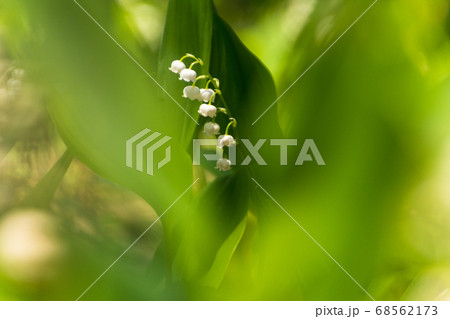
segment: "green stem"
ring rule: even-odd
[[[221,100],[225,108],[230,116],[231,116],[231,113],[227,104],[222,94],[219,94]],[[215,90],[219,90],[221,92],[219,88],[216,84],[214,80],[213,82],[213,78],[209,73],[208,75],[211,83],[213,83],[213,85],[215,89]]]
[[[202,76],[198,76],[195,81],[194,81],[192,86],[194,87],[197,81],[201,79],[205,79],[209,77],[206,75],[200,75]]]
[[[228,116],[232,117],[232,114],[223,96],[223,94],[219,94],[221,100],[223,104],[228,115]],[[219,88],[216,84],[213,78],[209,73],[208,75],[210,79],[211,83],[213,83],[215,90],[219,90],[221,92]],[[240,139],[237,129],[234,130],[236,137],[235,135],[235,139],[239,141]]]
[[[198,63],[199,64],[201,64],[199,60],[195,60],[197,61],[192,62],[189,68],[190,69],[192,69],[193,66]]]
[[[230,122],[227,126],[225,131],[225,135],[228,135],[229,128],[233,123],[234,122]]]
[[[209,103],[209,105],[211,105],[214,97],[215,97],[216,93],[217,94],[221,95],[221,91],[220,90],[216,90],[212,95],[210,98]]]
[[[205,79],[209,77],[206,75],[201,75],[197,77],[195,81],[202,79]]]
[[[218,108],[218,110],[226,114],[231,118],[234,120],[230,123],[234,123],[236,124],[232,126],[234,127],[235,139],[236,141],[240,141],[240,139],[237,128],[236,129],[237,124],[236,120],[232,117],[232,114],[223,96],[224,95],[220,93],[219,95],[222,102],[225,108],[226,113],[221,110],[223,108]],[[208,83],[209,82],[213,83],[215,90],[219,90],[221,92],[218,85],[217,84],[214,80],[210,73],[209,75],[208,73],[209,79]],[[244,158],[245,157],[245,153],[241,147],[237,147],[238,150]],[[225,134],[229,133],[228,132],[228,128],[231,124],[228,124]]]
[[[192,58],[196,60],[198,59],[193,55],[188,53],[187,53],[178,61],[182,62],[184,59],[190,57],[188,58]]]
[[[226,128],[225,135],[228,135],[228,132],[231,125],[233,125],[233,128],[236,128],[237,127],[237,123],[236,119],[232,118],[230,118],[230,122],[227,126]]]

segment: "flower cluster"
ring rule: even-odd
[[[217,146],[223,150],[223,146],[230,147],[236,143],[235,138],[228,133],[231,126],[237,128],[237,121],[232,117],[224,98],[219,88],[220,82],[217,78],[213,78],[210,74],[206,74],[198,76],[196,71],[192,68],[197,64],[203,66],[203,61],[193,55],[188,53],[178,60],[173,61],[169,70],[179,75],[179,80],[183,80],[187,82],[192,82],[192,85],[186,86],[183,90],[183,97],[195,101],[203,102],[199,107],[198,113],[202,116],[209,119],[211,119],[204,124],[203,131],[206,135],[213,136],[219,135],[217,142]],[[220,125],[214,121],[220,112],[228,117],[229,121],[224,134],[220,136]],[[223,172],[231,169],[231,161],[223,155],[216,163],[216,168]],[[199,80],[207,80],[206,84],[204,88],[200,88],[196,85]],[[219,97],[224,107],[216,107],[214,104],[217,96]],[[192,60],[189,69],[183,61],[190,58]]]

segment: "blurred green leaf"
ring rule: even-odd
[[[245,232],[247,223],[247,216],[240,221],[238,226],[232,231],[228,237],[217,251],[214,261],[211,267],[205,275],[201,278],[200,283],[201,285],[215,287],[213,288],[218,288],[220,285],[226,272],[232,257]]]
[[[244,170],[240,170],[236,173],[220,177],[206,187],[198,196],[196,209],[192,210],[191,214],[184,215],[179,227],[179,231],[183,236],[174,263],[175,275],[180,275],[180,280],[198,280],[207,273],[207,277],[203,278],[199,283],[216,286],[220,283],[230,259],[240,239],[245,228],[245,217],[247,213],[249,182]]]
[[[167,208],[192,182],[191,164],[186,151],[185,137],[178,128],[182,126],[185,115],[167,95],[160,94],[161,88],[135,64],[107,34],[102,30],[72,1],[45,0],[38,3],[20,0],[23,11],[27,13],[34,28],[44,34],[33,58],[41,60],[41,68],[34,71],[34,77],[40,76],[51,86],[49,108],[52,119],[64,141],[74,155],[99,174],[139,194],[145,199],[160,213]],[[146,128],[171,137],[172,160],[153,177],[125,166],[125,141]],[[98,21],[105,30],[110,30],[114,22],[110,2],[104,1],[92,4],[87,1],[79,1],[93,17],[98,17]],[[115,37],[119,43],[130,43],[130,38]],[[164,157],[164,150],[158,150],[154,155]],[[172,118],[172,114],[182,114],[182,116]],[[151,64],[144,61],[142,65]]]
[[[211,74],[220,79],[221,89],[233,116],[237,118],[239,137],[249,139],[253,145],[260,139],[281,138],[282,134],[276,116],[263,117],[258,125],[251,125],[276,99],[276,92],[274,82],[270,73],[257,57],[243,44],[229,25],[215,13],[214,18],[214,25],[212,37]],[[265,147],[261,148],[260,154],[269,164],[275,164],[278,160],[278,152],[273,148],[267,147],[268,141]],[[251,164],[253,170],[252,175],[257,170],[261,173],[269,171],[262,166],[254,165],[256,160],[252,159]],[[238,165],[240,165],[247,152],[242,144],[237,146],[242,150],[238,154]],[[222,127],[229,122],[220,122]],[[273,165],[269,168],[277,170]]]
[[[165,70],[171,60],[181,57],[185,52],[193,53],[207,62],[201,71],[209,73],[220,80],[220,88],[233,116],[238,122],[237,132],[240,138],[249,138],[253,144],[260,138],[271,138],[282,137],[276,117],[263,118],[259,127],[255,128],[250,125],[276,98],[274,82],[269,72],[264,66],[245,46],[230,27],[218,15],[214,10],[211,1],[178,1],[172,0],[169,5],[161,57],[162,74],[166,74]],[[175,259],[175,269],[179,269],[180,276],[185,279],[199,278],[207,272],[209,268],[213,267],[203,279],[202,283],[217,286],[224,274],[227,265],[242,235],[243,227],[242,221],[246,213],[249,194],[249,173],[254,175],[256,170],[262,171],[252,158],[252,173],[245,168],[233,171],[231,176],[220,177],[211,185],[200,198],[198,207],[181,226],[180,232],[186,232]],[[261,152],[266,160],[274,162],[278,160],[278,151],[265,149]],[[237,162],[239,166],[247,154],[244,147],[240,143]],[[228,123],[228,118],[220,115],[216,118],[223,130]],[[183,86],[179,85],[173,88],[174,92],[181,92]],[[198,103],[192,103],[194,112],[198,107]],[[165,80],[170,88],[174,81]],[[217,100],[217,106],[225,106]],[[206,119],[199,119],[201,125]],[[191,230],[185,229],[192,226]]]
[[[27,196],[22,203],[21,206],[29,206],[39,208],[47,208],[50,202],[53,197],[56,190],[60,184],[63,178],[73,159],[73,156],[69,150],[66,150],[64,153],[51,169],[39,182],[32,190]]]

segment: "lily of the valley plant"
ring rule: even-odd
[[[203,102],[199,107],[198,113],[205,118],[211,118],[211,120],[205,123],[203,131],[206,135],[213,136],[219,135],[217,142],[217,146],[222,149],[224,146],[229,147],[237,143],[235,139],[229,132],[230,127],[237,128],[237,121],[232,117],[228,107],[220,89],[219,90],[220,82],[217,78],[213,78],[209,73],[203,75],[197,76],[197,72],[192,68],[197,64],[203,67],[203,61],[191,54],[188,53],[178,60],[173,61],[169,70],[179,75],[179,80],[183,80],[187,82],[192,82],[192,85],[186,86],[183,90],[183,97],[195,101]],[[231,169],[231,162],[223,151],[222,156],[216,163],[216,168],[221,171],[226,171]],[[220,136],[220,125],[215,121],[217,114],[223,114],[228,117],[229,123],[226,128],[224,134]],[[200,88],[196,86],[197,80],[207,80],[205,88]],[[220,98],[224,107],[215,107],[214,103],[217,95]],[[190,58],[192,61],[188,69],[183,61]]]

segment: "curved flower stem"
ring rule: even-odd
[[[229,116],[231,116],[231,113],[227,104],[219,88],[213,79],[213,78],[209,73],[208,75],[207,75],[209,78],[208,84],[210,81],[214,86],[216,93],[218,90],[220,98],[224,106],[227,111]]]
[[[197,81],[201,79],[205,79],[209,77],[206,75],[200,75],[200,77],[199,75],[193,83],[192,86],[194,87]]]
[[[202,79],[206,79],[209,77],[206,75],[201,75],[197,77],[195,81],[196,82],[198,80]]]
[[[178,61],[182,62],[182,61],[187,58],[191,58],[197,60],[198,60],[194,55],[187,53]]]
[[[237,122],[234,118],[230,118],[230,122],[227,126],[225,131],[225,135],[228,135],[228,132],[231,125],[233,125],[234,128],[236,128],[237,124]]]
[[[205,89],[208,89],[209,87],[209,85],[212,81],[213,80],[209,79],[206,84]]]
[[[216,90],[211,96],[209,100],[209,103],[207,104],[211,105],[214,97],[218,94],[221,95],[221,94],[220,90]]]
[[[191,68],[196,64],[204,65],[203,64],[203,62],[199,59],[195,60],[197,61],[192,62],[189,68],[189,69],[193,69]]]

